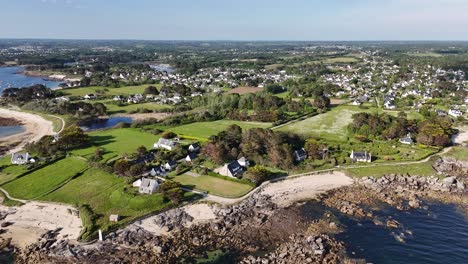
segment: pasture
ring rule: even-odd
[[[352,121],[352,115],[361,112],[373,112],[377,111],[377,108],[372,108],[364,109],[357,106],[346,106],[342,105],[331,109],[330,111],[296,122],[278,128],[279,131],[295,133],[303,136],[320,138],[332,141],[348,141],[347,127]]]
[[[174,177],[173,180],[180,183],[188,188],[194,188],[200,190],[206,191],[211,194],[224,197],[233,198],[239,197],[244,195],[254,188],[249,185],[243,183],[234,179],[231,180],[227,179],[226,180],[219,177],[204,175],[195,176],[187,174],[184,174],[179,176]]]
[[[1,186],[8,191],[10,195],[16,198],[27,199],[37,199],[59,187],[68,180],[77,175],[86,168],[86,164],[84,161],[77,158],[66,158],[58,161],[38,170],[32,172]]]
[[[82,175],[74,179],[59,189],[41,198],[41,200],[81,205],[84,204],[89,206],[96,217],[95,224],[104,231],[113,225],[109,220],[109,214],[119,214],[122,218],[120,224],[131,221],[138,217],[152,212],[161,210],[171,205],[170,201],[166,201],[161,194],[157,193],[150,195],[140,195],[136,188],[132,188],[126,183],[125,178],[118,177],[100,170],[91,168]]]
[[[117,88],[99,86],[95,86],[75,88],[68,88],[60,90],[62,92],[67,96],[79,96],[81,97],[87,94],[100,94],[110,96],[120,95],[143,94],[144,90],[151,85],[140,85],[138,86],[125,86]],[[159,87],[158,85],[154,85],[152,86]]]
[[[229,94],[240,94],[240,95],[252,93],[257,93],[262,91],[265,89],[258,87],[238,87],[233,89],[232,89],[227,92]]]
[[[226,120],[217,120],[219,121],[207,122],[199,122],[180,126],[168,129],[168,131],[171,131],[179,135],[186,136],[201,140],[207,140],[210,136],[215,135],[222,131],[226,129],[231,125],[236,125],[240,126],[243,130],[247,130],[253,128],[268,128],[272,126],[272,123],[253,122],[249,122]]]
[[[129,154],[135,152],[139,146],[144,146],[148,149],[152,149],[153,145],[159,138],[158,136],[148,133],[139,131],[138,129],[127,128],[125,129],[116,129],[97,131],[87,133],[91,138],[92,146],[90,147],[73,151],[73,155],[81,156],[87,158],[88,158],[94,154],[97,147],[103,148],[104,152],[103,159],[107,160],[125,153]]]

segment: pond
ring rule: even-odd
[[[116,116],[118,117],[112,117],[105,119],[95,119],[91,121],[87,121],[80,124],[81,128],[86,131],[90,131],[104,129],[111,128],[115,126],[120,123],[132,123],[133,119],[129,117],[122,117]]]

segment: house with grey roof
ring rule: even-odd
[[[177,142],[174,141],[169,139],[161,138],[154,144],[154,148],[157,149],[165,149],[170,151],[174,149],[176,147],[177,143]]]
[[[139,188],[139,193],[146,194],[153,194],[159,188],[159,184],[155,179],[151,179],[143,178]]]
[[[23,165],[29,163],[35,163],[35,159],[31,157],[29,153],[14,153],[13,155],[12,153],[11,164],[19,165]]]
[[[372,158],[371,153],[366,152],[368,151],[360,152],[355,152],[353,149],[350,156],[350,157],[353,161],[354,162],[371,162],[372,160]]]

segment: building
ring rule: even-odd
[[[245,171],[245,167],[241,166],[239,162],[237,160],[227,164],[226,164],[222,167],[214,171],[221,175],[235,178],[239,178],[242,177],[242,176]]]
[[[149,173],[150,175],[154,177],[157,176],[166,176],[166,174],[167,174],[165,169],[163,165],[159,166],[153,167]]]
[[[131,184],[133,185],[131,186],[138,188],[141,186],[142,181],[143,180],[139,179],[137,180]]]
[[[408,136],[399,139],[399,141],[400,143],[409,145],[413,144],[413,141],[411,137],[411,134],[406,135]]]
[[[306,159],[308,155],[307,154],[304,148],[294,151],[294,156],[296,161],[299,162],[300,162]]]
[[[161,138],[160,138],[157,143],[154,144],[154,148],[156,149],[160,148],[165,149],[171,151],[176,147],[177,143],[174,141],[169,139]]]
[[[450,109],[448,113],[451,116],[457,118],[461,116],[463,116],[463,112],[457,109]]]
[[[372,158],[371,153],[365,152],[367,151],[361,152],[354,152],[354,150],[352,150],[350,157],[353,161],[354,162],[371,162],[372,160]]]
[[[84,99],[88,100],[95,99],[98,97],[94,94],[86,94],[84,97]]]
[[[151,179],[143,178],[139,188],[139,193],[146,194],[152,194],[159,188],[159,184],[158,183],[155,179]]]
[[[238,159],[238,163],[243,167],[246,168],[250,165],[249,161],[244,157],[240,157],[242,158]]]
[[[197,153],[193,152],[190,153],[186,156],[185,161],[189,162],[193,162],[198,156]]]
[[[111,214],[109,217],[109,221],[112,222],[118,222],[120,220],[120,216],[118,215]]]
[[[193,143],[195,144],[191,144],[188,149],[191,152],[198,152],[201,148],[201,147],[199,143]]]
[[[170,161],[165,164],[164,163],[164,167],[166,171],[170,171],[174,170],[177,165],[177,161],[173,160],[174,161]]]
[[[16,154],[12,154],[11,163],[11,164],[22,165],[29,163],[35,163],[35,159],[30,156],[29,153],[14,153]]]

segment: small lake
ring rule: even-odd
[[[46,80],[40,77],[34,77],[26,76],[19,73],[24,71],[24,67],[0,67],[0,92],[7,88],[19,88],[31,86],[37,84],[42,84],[50,88],[57,88],[61,82],[58,82]]]
[[[364,258],[368,263],[391,264],[403,263],[422,264],[450,263],[455,264],[467,263],[468,253],[468,220],[465,215],[457,210],[456,206],[437,203],[429,204],[428,210],[421,209],[406,211],[399,211],[391,207],[386,207],[375,214],[383,221],[389,216],[401,223],[401,227],[394,229],[375,225],[371,220],[361,221],[348,217],[332,209],[326,208],[321,204],[315,202],[304,205],[301,209],[308,218],[315,219],[326,210],[330,210],[333,214],[346,229],[344,233],[336,235],[337,240],[345,242],[348,254],[354,258]]]
[[[90,131],[104,129],[111,128],[115,126],[120,123],[132,123],[132,118],[128,117],[111,117],[107,119],[99,119],[82,123],[81,125],[82,129],[86,131]]]
[[[26,129],[22,126],[0,126],[0,138],[6,137],[20,133],[24,132],[25,130]]]

